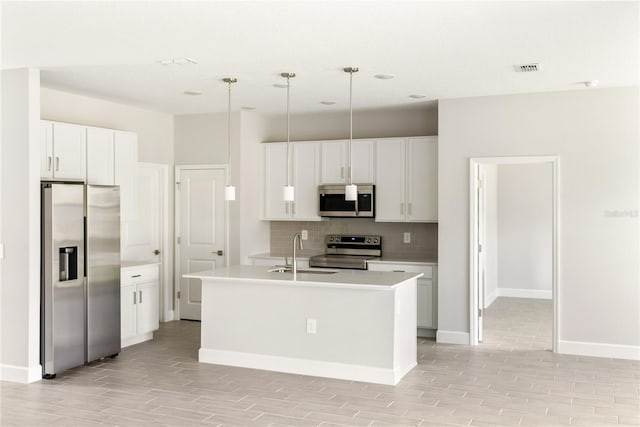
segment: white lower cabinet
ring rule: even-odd
[[[437,329],[437,284],[436,279],[437,265],[429,263],[416,263],[418,262],[407,263],[393,262],[395,263],[373,261],[368,263],[368,269],[371,271],[395,271],[420,272],[424,275],[417,280],[417,332],[418,336],[435,336],[433,330]]]
[[[132,267],[121,268],[121,347],[125,347],[152,339],[154,331],[159,328],[159,272],[157,263]]]

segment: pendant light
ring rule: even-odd
[[[343,71],[350,74],[350,96],[349,100],[350,120],[350,131],[348,149],[348,157],[349,161],[348,172],[348,182],[345,188],[345,200],[350,201],[357,201],[357,187],[352,181],[352,150],[353,128],[353,122],[352,115],[353,117],[352,96],[353,78],[353,74],[359,71],[358,67],[346,67]]]
[[[291,183],[291,170],[290,147],[290,79],[295,77],[295,73],[288,73],[284,72],[286,73],[281,73],[281,76],[287,79],[287,128],[287,180],[286,184],[283,189],[283,200],[286,202],[290,202],[294,201],[294,187]]]
[[[225,200],[230,201],[234,201],[236,198],[236,190],[234,186],[230,184],[231,178],[231,168],[230,170],[231,162],[231,84],[237,82],[237,79],[232,77],[226,77],[228,78],[223,78],[223,82],[228,83],[228,159],[227,180],[227,184],[225,188]]]

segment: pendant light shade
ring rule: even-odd
[[[231,185],[227,185],[226,187],[225,185],[225,200],[230,201],[234,201],[236,198],[236,191],[235,186]]]
[[[286,184],[283,189],[283,200],[286,202],[293,202],[295,195],[294,187],[291,182],[291,169],[290,146],[290,79],[295,77],[295,73],[290,73],[286,72],[281,74],[281,76],[287,79],[286,90],[287,88],[287,158],[287,180]]]
[[[225,188],[225,200],[230,201],[236,200],[236,191],[235,187],[231,183],[231,160],[230,162],[231,156],[231,84],[237,82],[237,78],[229,77],[222,80],[228,84],[228,153],[227,176],[227,184]]]
[[[290,185],[285,185],[283,189],[283,200],[286,202],[294,201],[294,187]]]
[[[352,181],[352,150],[353,128],[353,118],[352,120],[353,113],[352,102],[353,74],[359,71],[358,67],[345,67],[344,72],[350,73],[350,92],[349,97],[350,131],[348,149],[349,168],[348,181],[347,185],[345,187],[345,200],[350,201],[357,201],[357,187]]]

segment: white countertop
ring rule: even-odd
[[[279,260],[283,260],[285,259],[285,255],[274,255],[270,253],[259,253],[261,254],[256,254],[248,256],[249,259],[258,259]],[[309,260],[309,256],[301,255],[297,255],[296,258],[299,261],[307,261]],[[286,257],[290,260],[291,260],[291,255],[287,255]]]
[[[228,268],[186,274],[182,277],[200,279],[204,281],[235,281],[268,282],[272,284],[291,286],[336,287],[347,289],[376,290],[390,290],[411,279],[421,277],[423,273],[405,272],[384,272],[357,270],[306,269],[306,270],[335,271],[331,274],[318,274],[298,272],[296,282],[291,273],[269,272],[274,267],[262,266],[232,266]]]
[[[134,268],[144,267],[154,265],[158,265],[159,263],[160,262],[148,261],[122,261],[121,264],[121,269],[125,269]]]

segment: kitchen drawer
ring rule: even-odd
[[[149,266],[144,266],[128,268],[121,270],[121,285],[125,285],[133,283],[142,283],[155,281],[159,281],[159,276],[158,265],[147,265]]]
[[[382,263],[368,262],[368,270],[373,271],[397,271],[408,272],[423,273],[422,279],[426,279],[433,278],[433,266],[428,265],[406,264],[398,264]]]

